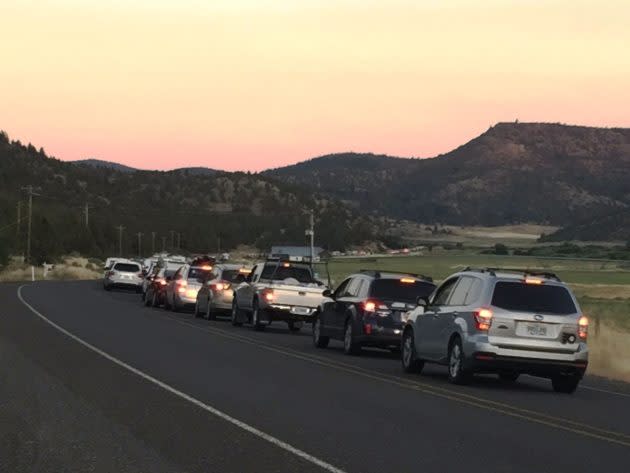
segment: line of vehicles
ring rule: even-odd
[[[349,275],[332,290],[329,275],[327,283],[321,280],[315,263],[282,255],[278,255],[251,266],[218,262],[213,257],[201,257],[188,261],[181,258],[157,257],[145,269],[139,261],[115,260],[105,271],[104,288],[130,287],[141,293],[144,305],[176,311],[191,310],[195,316],[213,320],[219,315],[227,316],[234,326],[250,325],[254,330],[261,331],[274,322],[285,322],[290,331],[300,331],[306,322],[312,326],[312,340],[315,347],[325,349],[333,339],[340,341],[346,354],[357,355],[367,346],[399,352],[403,370],[408,373],[420,373],[427,362],[446,366],[449,382],[466,385],[476,373],[493,373],[506,382],[514,382],[523,374],[549,378],[556,392],[574,393],[588,366],[588,319],[582,313],[570,288],[553,273],[528,269],[484,268],[467,268],[448,277],[438,285],[426,275],[368,269]]]

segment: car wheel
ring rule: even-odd
[[[195,304],[194,311],[194,318],[198,318],[200,317],[199,306],[198,299]]]
[[[570,394],[574,393],[578,386],[580,381],[579,377],[575,375],[559,375],[552,377],[551,381],[554,391],[560,393]]]
[[[312,332],[314,346],[318,348],[326,348],[329,344],[330,338],[327,336],[321,336],[321,322],[320,317],[316,317],[315,322],[314,320]]]
[[[502,382],[508,383],[512,383],[516,382],[520,375],[520,373],[511,371],[507,371],[505,372],[501,372],[498,374],[499,378]]]
[[[152,307],[158,307],[159,305],[157,295],[158,294],[154,291],[152,295]]]
[[[166,293],[164,296],[164,303],[163,305],[165,310],[170,310],[171,308],[168,300],[168,296]]]
[[[211,307],[211,303],[210,299],[208,299],[206,307],[206,318],[209,320],[216,320],[216,315],[214,311],[213,311]]]
[[[231,322],[233,326],[242,326],[242,322],[239,320],[240,312],[239,308],[238,307],[236,299],[235,298],[232,304],[231,318]]]
[[[148,291],[147,293],[143,294],[143,298],[144,306],[148,307],[149,306],[150,306],[152,301],[150,297],[148,297],[149,295]]]
[[[361,346],[355,341],[353,333],[352,321],[350,318],[346,323],[344,333],[344,353],[348,355],[359,355],[361,351]]]
[[[260,312],[259,304],[257,300],[255,300],[253,304],[252,319],[253,330],[260,331],[264,330],[265,326],[260,321]]]
[[[287,322],[289,330],[293,332],[297,332],[301,330],[302,326],[302,324],[301,322],[291,321],[291,320]]]
[[[448,353],[448,378],[451,383],[459,385],[467,384],[470,380],[470,373],[465,370],[464,365],[465,357],[462,345],[461,339],[457,337],[453,339],[450,345]]]
[[[408,329],[404,334],[401,344],[401,359],[404,373],[420,373],[424,366],[424,361],[417,358],[415,347],[414,334],[412,330]]]

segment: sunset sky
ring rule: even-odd
[[[65,160],[95,157],[142,168],[163,169],[186,166],[205,166],[229,170],[262,170],[333,152],[366,151],[401,156],[428,157],[451,150],[500,121],[544,121],[603,126],[630,126],[630,2],[605,0],[416,0],[170,0],[0,0],[0,125],[12,138],[44,147],[48,153]]]

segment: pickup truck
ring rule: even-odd
[[[239,326],[245,323],[250,323],[255,330],[262,330],[274,321],[285,321],[291,331],[299,331],[304,322],[311,322],[316,312],[324,299],[323,293],[327,288],[321,281],[316,280],[311,264],[299,263],[290,261],[268,261],[254,266],[250,274],[235,288],[231,315],[232,325]]]

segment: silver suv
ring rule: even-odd
[[[428,299],[418,300],[418,307],[410,312],[403,331],[401,352],[403,368],[406,372],[421,372],[425,361],[448,365],[448,379],[455,384],[467,383],[474,373],[497,373],[505,382],[513,382],[522,374],[550,378],[555,392],[574,393],[588,365],[587,331],[588,320],[582,313],[572,292],[555,274],[544,271],[502,269],[498,268],[468,268],[447,278]]]

